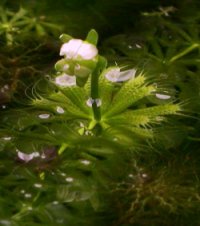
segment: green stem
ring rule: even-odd
[[[195,43],[194,44],[190,46],[181,52],[170,59],[169,62],[171,63],[182,57],[190,52],[196,48],[199,47],[199,44]]]
[[[64,143],[63,142],[58,151],[58,153],[60,156],[68,146],[68,144]]]
[[[91,97],[94,101],[95,100],[99,99],[98,81],[98,77],[96,73],[95,75],[93,72],[91,80]],[[101,117],[100,107],[97,107],[97,103],[95,101],[92,105],[92,106],[94,117],[96,121],[100,121]]]
[[[94,100],[100,99],[99,96],[99,83],[98,85],[99,79],[99,75],[100,65],[101,67],[100,62],[98,62],[96,68],[93,72],[91,76],[91,96],[92,100]],[[96,102],[94,101],[94,103],[92,103],[92,106],[94,118],[96,121],[100,121],[101,117],[101,111],[100,106],[98,107]]]

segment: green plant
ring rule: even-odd
[[[14,189],[19,197],[23,196],[23,200],[17,203],[17,207],[11,204],[9,213],[2,211],[3,220],[11,217],[13,224],[36,221],[41,225],[45,223],[50,225],[55,223],[50,216],[54,215],[63,221],[59,224],[64,225],[71,216],[70,208],[75,211],[82,211],[77,205],[83,205],[85,209],[89,211],[93,208],[100,216],[102,211],[108,210],[109,204],[100,202],[101,197],[106,197],[106,193],[109,189],[109,184],[122,177],[124,172],[121,168],[125,166],[126,155],[124,151],[128,149],[135,150],[151,140],[156,139],[154,135],[161,122],[165,120],[167,115],[177,115],[181,110],[181,105],[173,103],[176,98],[165,89],[159,88],[146,79],[144,72],[117,66],[107,67],[106,59],[99,55],[96,47],[98,36],[95,30],[91,30],[88,34],[85,41],[78,39],[74,39],[70,36],[65,34],[60,37],[64,43],[61,48],[60,55],[64,57],[55,64],[57,72],[50,80],[49,84],[44,87],[44,80],[38,82],[33,90],[30,105],[25,108],[1,111],[2,123],[0,131],[1,137],[1,155],[8,149],[7,155],[15,158],[20,164],[16,168],[14,173],[17,186],[12,184],[12,180],[8,177],[4,178],[6,190]],[[86,225],[93,225],[93,221],[84,216],[81,220],[73,218],[71,225],[76,225],[82,222]],[[32,184],[36,187],[32,190],[27,183],[29,175],[32,179]],[[46,184],[47,179],[55,188],[50,187],[50,193]],[[63,215],[59,215],[55,205],[62,210]],[[4,210],[8,205],[0,200]],[[2,174],[6,173],[8,169],[3,166]],[[14,164],[9,161],[8,166]],[[147,98],[153,98],[153,102]],[[40,91],[43,86],[43,93]],[[4,195],[5,190],[1,189]],[[20,184],[21,179],[24,183]],[[42,207],[41,215],[39,212]],[[66,211],[70,214],[65,215]]]
[[[17,12],[10,11],[10,10],[3,7],[0,7],[0,37],[6,42],[7,46],[12,46],[17,40],[19,41],[25,34],[26,36],[28,32],[32,32],[37,36],[43,36],[48,34],[49,32],[60,31],[60,26],[45,20],[45,16],[35,17],[37,16],[31,16],[29,12],[25,9],[21,7]]]

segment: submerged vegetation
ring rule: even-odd
[[[199,170],[199,90],[200,86],[199,69],[200,30],[199,25],[200,16],[198,2],[185,0],[181,3],[171,2],[164,6],[155,1],[150,4],[145,0],[139,4],[135,1],[86,1],[83,5],[76,1],[49,2],[48,8],[42,2],[26,1],[12,4],[5,0],[1,5],[0,28],[1,53],[0,74],[0,119],[0,225],[20,226],[33,225],[66,225],[75,226],[79,225],[90,226],[98,225],[119,226],[172,226],[199,226],[200,197]],[[129,19],[120,20],[114,18],[125,13],[129,14]],[[77,26],[81,17],[86,17],[84,27]],[[110,34],[104,33],[110,29]]]

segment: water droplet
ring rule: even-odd
[[[56,110],[59,114],[63,114],[65,112],[63,108],[59,106],[57,106]]]
[[[81,160],[81,163],[85,165],[89,165],[91,162],[88,160]]]
[[[38,117],[41,119],[48,119],[50,116],[51,115],[46,113],[44,114],[40,114]]]
[[[75,179],[71,177],[67,177],[65,180],[68,182],[73,182],[74,180]]]

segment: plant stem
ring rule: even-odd
[[[98,64],[97,66],[93,73],[92,72],[91,83],[91,98],[94,100],[100,99],[99,98],[99,88],[98,79],[99,81]],[[96,102],[94,101],[94,103],[92,103],[92,107],[94,116],[94,118],[96,121],[100,121],[101,117],[101,114],[100,107],[98,107]]]
[[[169,62],[171,63],[175,61],[185,55],[190,52],[194,49],[200,46],[199,45],[198,43],[194,43],[194,44],[190,46],[181,52],[170,59]]]
[[[60,156],[63,152],[68,146],[68,144],[64,143],[63,142],[58,151],[58,153]]]

